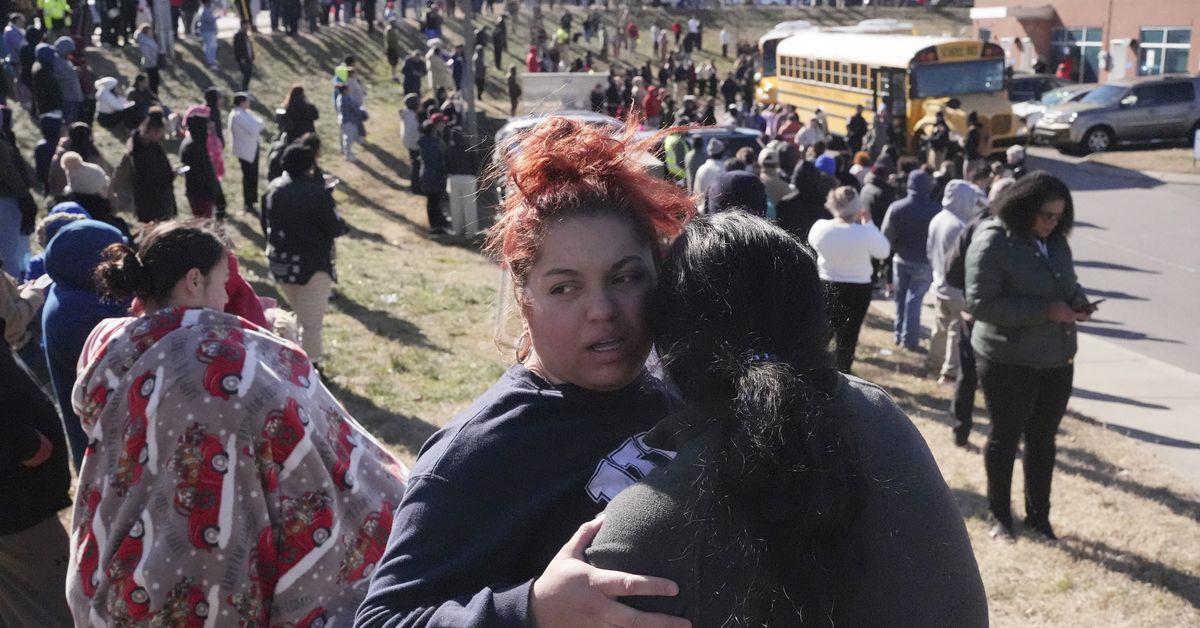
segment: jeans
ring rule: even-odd
[[[958,343],[959,371],[951,404],[951,412],[956,424],[954,428],[955,434],[962,438],[968,437],[973,426],[973,413],[978,382],[975,356],[971,343],[971,333],[973,326],[973,321],[962,320],[961,325],[961,331]]]
[[[1011,481],[1017,445],[1024,438],[1023,465],[1025,480],[1026,524],[1047,523],[1049,519],[1051,485],[1056,453],[1055,437],[1072,392],[1073,364],[1051,368],[1039,368],[993,363],[981,356],[977,356],[978,372],[993,427],[985,449],[985,465],[988,483],[989,510],[999,520],[1011,524]]]
[[[201,35],[202,41],[202,48],[205,59],[205,63],[209,66],[216,66],[217,42],[217,34],[215,33],[205,33]]]
[[[850,373],[862,324],[871,300],[873,286],[869,283],[863,284],[836,282],[823,282],[825,289],[826,307],[835,342],[835,360],[837,369],[844,373]]]
[[[920,322],[920,312],[923,299],[932,282],[931,266],[927,263],[910,263],[896,257],[893,264],[893,271],[896,308],[894,331],[896,344],[913,350],[919,347],[921,331]]]

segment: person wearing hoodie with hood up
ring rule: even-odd
[[[69,124],[78,118],[84,98],[82,86],[70,56],[76,52],[76,45],[70,37],[64,36],[57,39],[53,45],[58,57],[55,64],[55,76],[60,88],[62,100],[62,110],[65,121]]]
[[[897,308],[894,327],[894,343],[920,354],[920,312],[922,301],[932,282],[932,274],[926,247],[930,222],[941,209],[938,203],[930,198],[934,179],[924,166],[911,172],[907,180],[907,195],[889,207],[884,217],[882,230],[894,249],[893,270],[894,296]]]
[[[94,270],[101,261],[101,252],[110,244],[127,242],[119,230],[109,225],[93,220],[77,220],[59,230],[45,249],[45,264],[47,273],[54,282],[48,293],[42,316],[42,326],[48,367],[74,464],[79,469],[88,440],[71,404],[71,394],[76,378],[76,367],[85,342],[95,325],[104,319],[123,316],[129,304],[104,301],[97,292],[93,278]]]
[[[206,218],[212,217],[215,211],[218,216],[224,216],[226,201],[207,147],[210,122],[207,107],[195,107],[190,110],[184,121],[188,132],[180,146],[180,159],[183,165],[189,168],[185,176],[185,194],[189,201],[194,216]]]
[[[80,204],[73,202],[63,202],[54,206],[47,215],[39,221],[35,229],[35,237],[42,252],[30,257],[27,281],[32,281],[46,274],[45,263],[45,250],[51,240],[63,227],[77,220],[91,219],[90,215]]]
[[[931,338],[930,349],[925,361],[925,367],[928,372],[939,372],[939,384],[951,382],[957,379],[959,367],[959,343],[961,324],[961,314],[965,301],[963,290],[949,285],[946,280],[946,262],[967,222],[986,211],[988,204],[987,197],[983,190],[968,181],[955,179],[947,184],[942,202],[942,209],[930,222],[927,240],[927,250],[933,281],[932,286],[937,302],[937,321]]]
[[[53,46],[43,43],[38,43],[34,52],[36,59],[31,68],[30,78],[33,97],[34,113],[39,116],[55,111],[61,112],[63,108],[63,96],[55,68],[57,64],[57,55]]]

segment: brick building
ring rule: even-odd
[[[1010,64],[1018,71],[1030,71],[1040,59],[1052,71],[1069,56],[1073,63],[1073,78],[1084,82],[1105,81],[1144,75],[1181,72],[1200,73],[1200,49],[1192,51],[1192,42],[1200,36],[1200,0],[977,0],[970,14],[980,37],[1005,47]]]

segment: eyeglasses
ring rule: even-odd
[[[1060,222],[1063,216],[1063,212],[1042,212],[1040,211],[1036,213],[1038,217],[1048,222],[1052,223],[1056,223]]]

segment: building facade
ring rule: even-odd
[[[976,0],[971,16],[980,37],[999,44],[1005,49],[1011,66],[1017,71],[1031,71],[1040,61],[1051,73],[1067,59],[1073,79],[1083,82],[1103,82],[1142,75],[1200,72],[1200,47],[1193,51],[1193,43],[1200,35],[1200,0]]]

